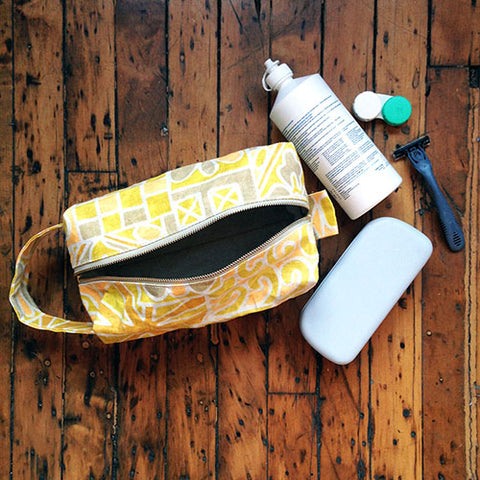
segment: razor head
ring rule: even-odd
[[[425,135],[404,145],[405,146],[399,146],[393,153],[393,159],[397,160],[407,155],[409,151],[416,149],[423,149],[430,144],[430,140],[429,136]]]

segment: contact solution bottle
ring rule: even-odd
[[[300,156],[320,180],[325,187],[345,211],[351,219],[356,219],[371,209],[396,189],[403,180],[321,77],[317,74],[294,79],[292,70],[287,65],[268,59],[265,63],[266,70],[262,82],[265,89],[279,92],[269,116],[288,141],[292,142]]]

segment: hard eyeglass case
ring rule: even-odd
[[[337,364],[347,364],[355,358],[426,263],[432,252],[432,244],[424,234],[403,221],[388,217],[383,217],[370,222],[362,229],[318,287],[302,311],[300,325],[303,336],[313,348],[326,358]]]

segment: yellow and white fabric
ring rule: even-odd
[[[221,322],[253,312],[264,310],[309,290],[318,281],[318,255],[316,239],[337,234],[337,225],[332,204],[325,191],[308,195],[305,189],[301,164],[292,143],[280,143],[274,145],[243,150],[220,158],[186,166],[115,192],[71,207],[64,214],[64,222],[41,232],[27,243],[19,255],[10,295],[12,304],[20,320],[34,328],[81,333],[96,333],[106,344],[161,334],[179,328],[196,328],[215,322]],[[243,209],[282,202],[305,206],[307,216],[281,233],[279,238],[217,275],[190,279],[186,282],[123,278],[83,278],[79,285],[81,297],[92,321],[88,323],[70,321],[41,312],[28,293],[28,264],[33,250],[41,237],[53,230],[64,227],[71,263],[77,274],[111,262],[119,262],[161,246],[228,215]]]

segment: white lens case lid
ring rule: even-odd
[[[353,105],[353,111],[355,115],[359,120],[367,122],[378,118],[381,114],[383,103],[382,98],[373,91],[366,91],[359,94],[355,99]]]

